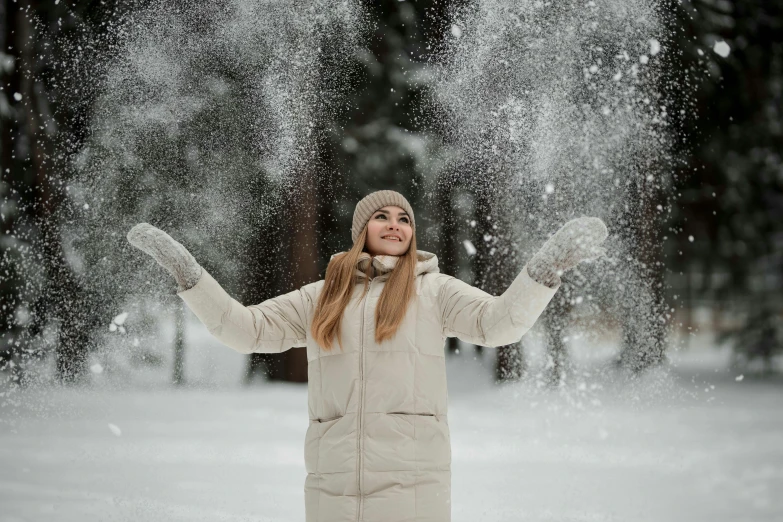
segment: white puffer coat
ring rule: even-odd
[[[469,343],[492,347],[516,343],[534,323],[557,291],[532,280],[524,268],[503,295],[496,297],[440,272],[436,255],[419,250],[416,272],[416,294],[395,337],[378,345],[375,340],[374,309],[391,270],[399,258],[395,256],[371,256],[363,252],[357,267],[355,295],[344,312],[341,351],[337,345],[327,353],[311,337],[310,327],[323,279],[256,305],[246,307],[230,297],[205,270],[197,285],[178,294],[218,340],[241,353],[280,352],[296,347],[306,347],[308,362],[308,399],[310,423],[305,438],[304,460],[307,473],[304,489],[307,522],[450,522],[451,455],[444,345],[446,338],[455,336]],[[364,269],[370,261],[373,267],[368,294],[362,299]]]

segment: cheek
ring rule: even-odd
[[[379,231],[381,227],[381,223],[377,221],[370,221],[368,224],[368,234],[372,236],[375,236]]]

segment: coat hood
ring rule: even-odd
[[[366,252],[362,252],[359,257],[355,272],[357,276],[362,279],[366,277],[365,272],[368,263],[372,262],[372,277],[376,277],[385,276],[393,270],[401,256],[385,255],[372,256]],[[415,274],[417,276],[426,273],[435,273],[439,272],[438,259],[435,254],[421,250],[417,250],[417,262]],[[335,257],[346,252],[334,253],[330,258],[330,262]]]

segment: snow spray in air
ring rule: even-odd
[[[365,14],[356,2],[276,0],[272,1],[230,0],[211,2],[159,0],[142,11],[130,13],[117,27],[117,45],[99,58],[100,86],[92,112],[89,140],[75,159],[76,176],[69,191],[77,217],[62,230],[67,243],[73,246],[74,260],[105,304],[106,323],[138,296],[155,296],[151,303],[173,301],[174,286],[170,275],[128,245],[125,235],[135,223],[148,222],[163,229],[184,244],[204,266],[216,267],[223,281],[237,280],[238,274],[262,255],[275,256],[275,246],[258,242],[277,226],[282,194],[290,197],[298,188],[297,175],[316,162],[325,122],[338,109],[350,77],[334,69],[334,57],[352,53],[360,41]]]
[[[662,300],[659,223],[670,190],[671,146],[666,97],[658,82],[666,55],[665,12],[648,0],[532,1],[475,0],[453,11],[445,43],[435,51],[432,102],[436,110],[437,127],[444,130],[453,169],[461,174],[448,179],[473,195],[490,202],[492,223],[502,223],[508,235],[490,234],[494,256],[486,261],[496,274],[505,270],[502,250],[524,250],[519,266],[564,222],[581,215],[600,216],[610,228],[609,256],[596,263],[579,265],[570,275],[554,306],[593,323],[601,317],[613,317],[623,331],[622,361],[632,368],[642,368],[660,358],[669,316]],[[601,333],[595,323],[586,332]]]

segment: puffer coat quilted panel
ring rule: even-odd
[[[556,291],[532,280],[524,268],[502,296],[492,296],[453,277],[439,273],[436,255],[419,250],[416,272],[416,294],[396,335],[380,344],[375,342],[374,308],[398,257],[362,255],[356,270],[356,289],[342,319],[342,351],[338,345],[326,352],[314,342],[309,329],[323,280],[255,305],[243,306],[228,295],[205,270],[196,287],[178,293],[214,336],[228,346],[243,353],[279,352],[295,347],[306,347],[308,363],[308,406],[310,421],[305,437],[304,458],[307,474],[304,491],[307,522],[448,522],[451,518],[451,449],[448,416],[448,400],[444,346],[447,337],[454,336],[482,346],[500,346],[518,341],[537,319]],[[362,297],[364,271],[370,271],[369,292]]]

